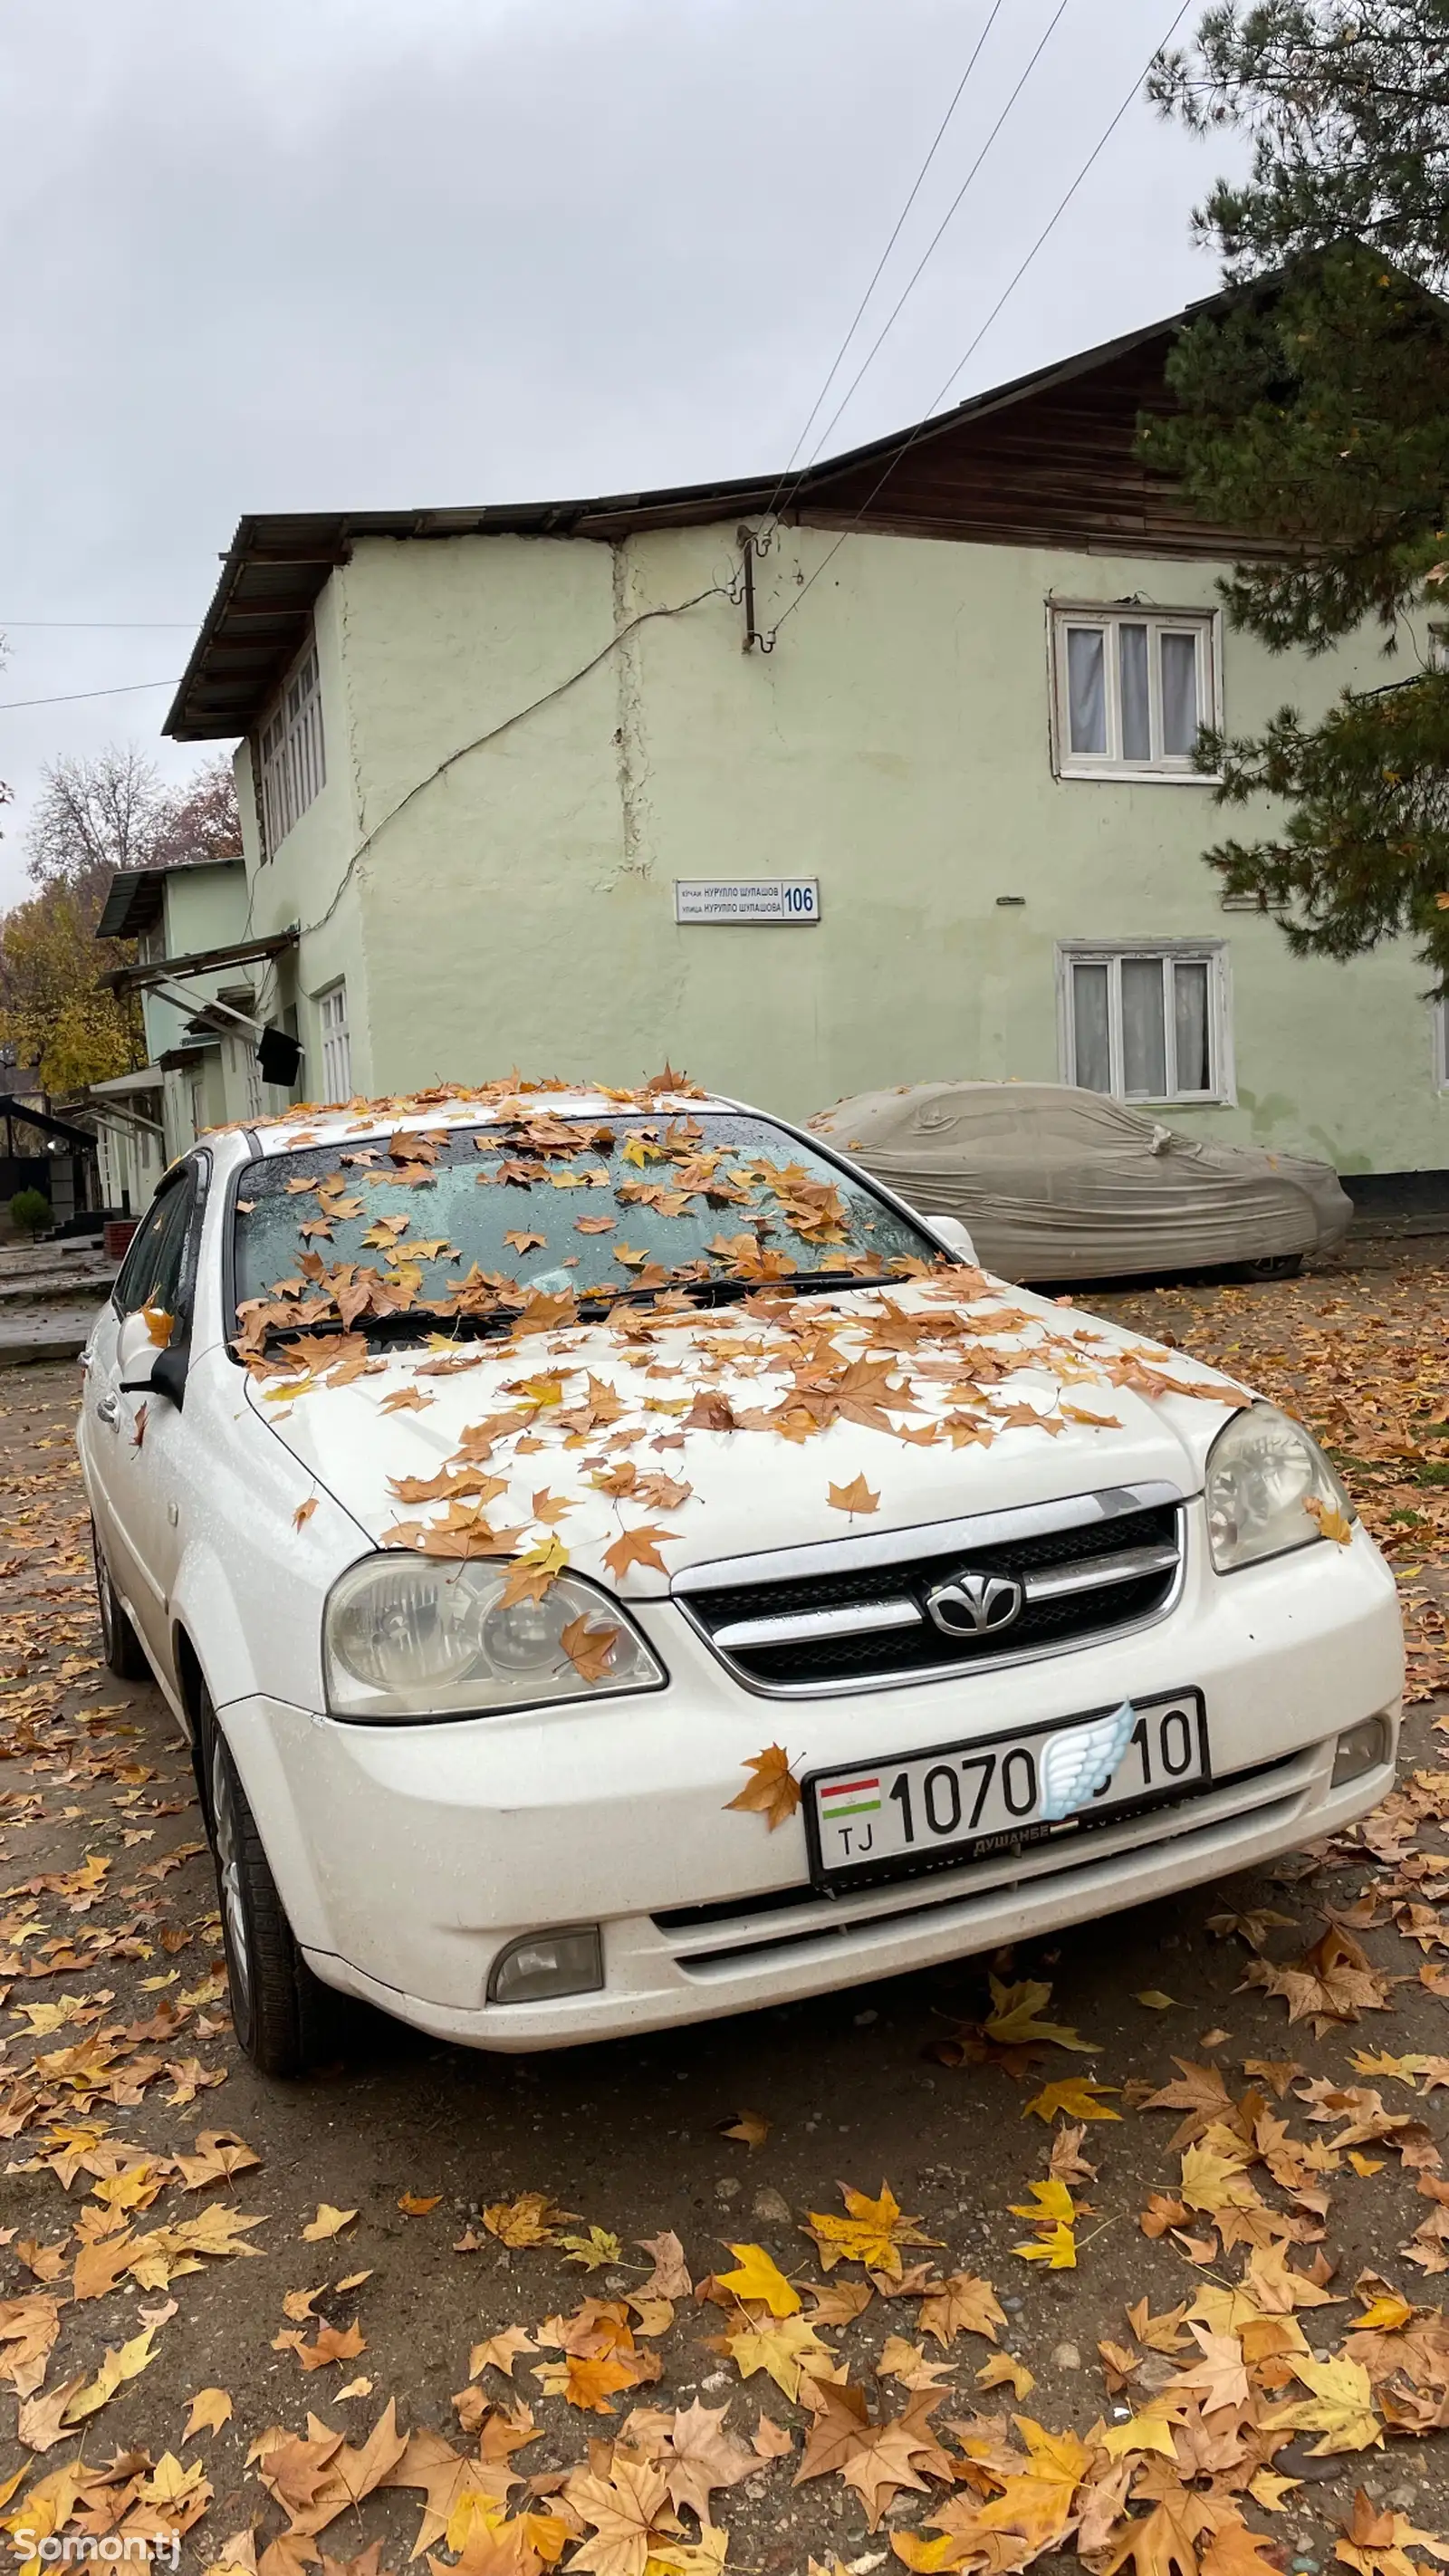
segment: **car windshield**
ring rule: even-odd
[[[941,1260],[939,1245],[868,1186],[767,1121],[741,1114],[566,1119],[542,1110],[515,1124],[400,1132],[268,1156],[242,1171],[235,1217],[235,1292],[243,1345],[256,1348],[273,1333],[324,1326],[406,1328],[408,1318],[452,1317],[497,1330],[519,1315],[561,1321],[578,1305],[675,1291],[707,1298],[742,1293],[776,1280],[860,1280]]]

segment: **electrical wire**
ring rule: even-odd
[[[782,470],[766,510],[761,536],[768,533],[780,498],[801,449],[843,363],[901,233],[947,133],[1004,0],[995,0],[935,135],[906,198],[847,331]]]
[[[680,616],[711,598],[722,597],[738,603],[738,590],[735,584],[714,583],[680,603],[647,609],[625,623],[593,657],[554,686],[486,731],[451,752],[417,783],[379,821],[354,850],[325,909],[316,919],[298,928],[299,939],[319,930],[331,920],[362,858],[388,826],[419,796],[468,756],[490,744],[563,695],[601,666],[631,635],[648,622]],[[250,932],[253,905],[249,901],[245,938]]]
[[[22,701],[0,702],[0,712],[70,703],[85,699],[94,699],[126,694],[143,693],[150,690],[173,689],[179,684],[174,678],[152,683],[124,684],[118,687],[83,691]]]
[[[817,439],[804,471],[812,466],[849,405],[969,191],[993,145],[1008,120],[1065,13],[1070,0],[1059,0],[1059,5],[1007,99],[961,185],[856,374]]]
[[[884,469],[851,520],[770,631],[771,644],[871,508],[879,493],[932,421],[934,415],[1045,244],[1139,94],[1148,72],[1193,6],[1195,0],[1183,0],[1173,20],[1052,213],[935,397],[923,418],[915,424],[889,458]]]

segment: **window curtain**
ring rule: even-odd
[[[1174,967],[1174,1030],[1176,1061],[1176,1090],[1181,1093],[1208,1092],[1212,1087],[1210,1059],[1208,968],[1206,963],[1184,963]]]
[[[1163,965],[1161,957],[1126,957],[1121,964],[1122,1047],[1124,1089],[1127,1096],[1164,1097],[1167,1087]]]
[[[1107,750],[1105,687],[1105,637],[1100,629],[1072,627],[1067,630],[1067,657],[1069,732],[1072,753],[1105,754]]]
[[[1108,985],[1109,969],[1105,963],[1076,963],[1072,969],[1072,993],[1075,1082],[1079,1086],[1107,1095],[1111,1088]]]
[[[1160,635],[1164,753],[1169,756],[1190,757],[1195,749],[1199,730],[1196,636],[1180,632],[1166,632]]]
[[[1151,759],[1151,743],[1148,662],[1148,630],[1145,624],[1124,623],[1119,630],[1122,749],[1123,760],[1147,762]]]

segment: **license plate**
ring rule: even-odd
[[[813,1774],[803,1786],[814,1883],[834,1888],[867,1876],[892,1876],[966,1857],[977,1858],[1076,1833],[1105,1815],[1154,1803],[1211,1777],[1205,1706],[1200,1690],[1148,1697],[987,1739],[946,1745],[923,1753]]]

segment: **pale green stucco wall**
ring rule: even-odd
[[[844,1092],[933,1077],[1058,1077],[1057,941],[1180,936],[1229,943],[1237,1105],[1171,1111],[1175,1124],[1322,1153],[1349,1170],[1449,1165],[1449,1098],[1436,1090],[1422,973],[1405,950],[1339,967],[1293,960],[1271,921],[1223,910],[1200,850],[1224,828],[1206,787],[1057,780],[1049,759],[1047,599],[1212,604],[1212,567],[852,534],[767,656],[742,653],[742,612],[723,597],[638,629],[591,675],[385,818],[446,755],[564,680],[636,616],[730,578],[734,527],[650,534],[620,549],[578,540],[363,541],[318,604],[329,784],[253,890],[256,928],[321,914],[364,836],[374,833],[327,928],[303,940],[298,976],[302,998],[347,975],[357,1084],[383,1090],[523,1068],[631,1081],[669,1058],[712,1086],[805,1114]],[[674,876],[819,875],[824,919],[818,930],[675,926]],[[1311,712],[1348,679],[1386,676],[1374,645],[1315,664],[1272,660],[1247,636],[1224,637],[1226,721],[1246,730],[1289,696]],[[761,622],[774,622],[834,543],[829,531],[789,531],[760,574]]]

